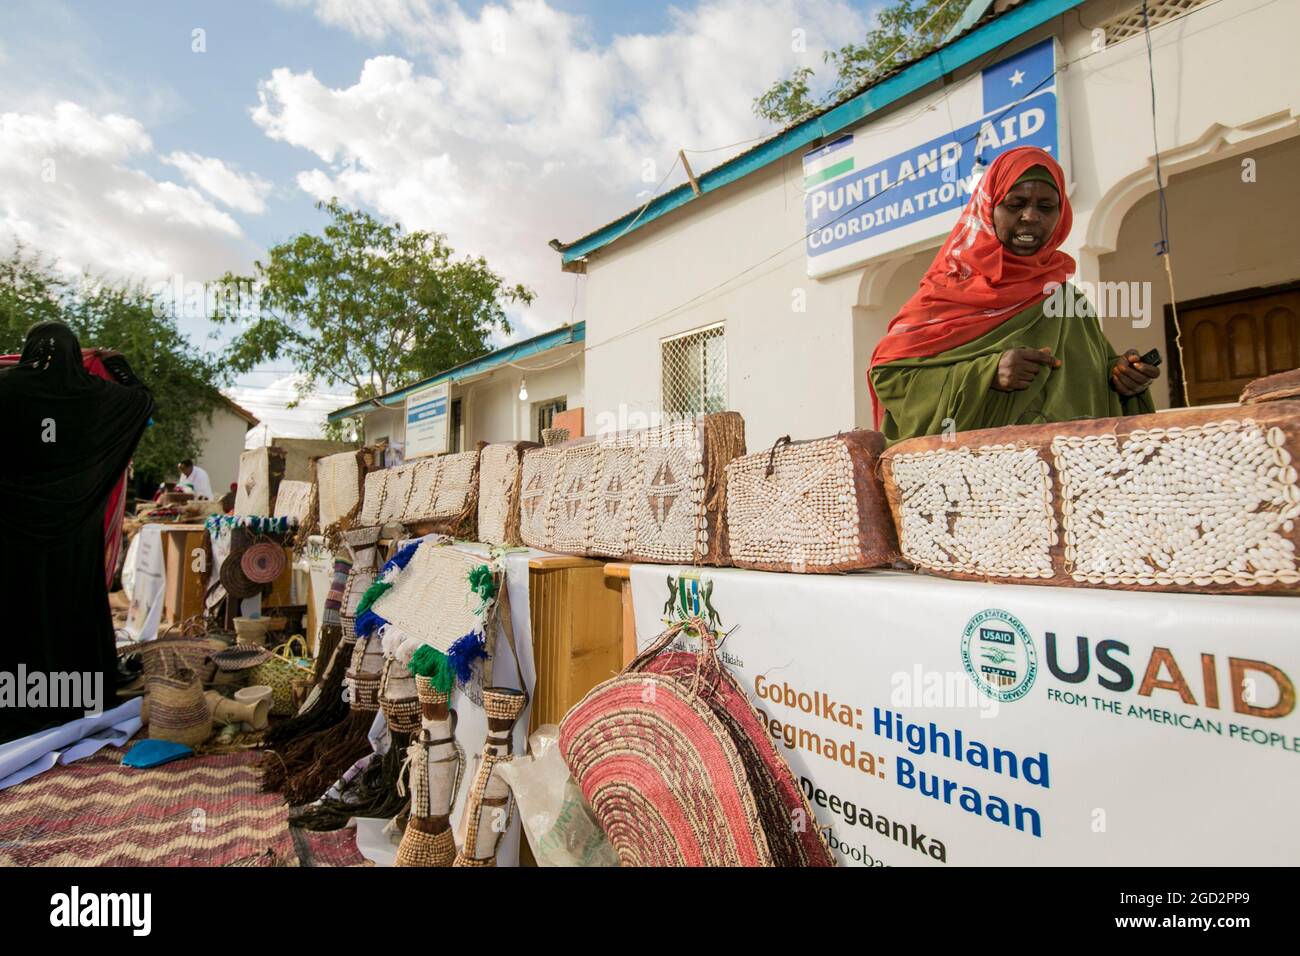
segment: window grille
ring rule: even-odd
[[[555,414],[567,410],[567,397],[536,404],[536,433],[534,441],[542,442],[542,431],[552,427]]]
[[[662,409],[665,414],[692,416],[722,411],[727,408],[727,363],[724,325],[716,325],[661,340],[661,391]]]
[[[1101,25],[1105,32],[1105,41],[1108,46],[1142,34],[1144,29],[1141,4],[1140,4],[1106,21]],[[1147,0],[1147,18],[1152,28],[1186,13],[1202,5],[1207,0]]]

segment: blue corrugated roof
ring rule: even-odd
[[[561,346],[585,341],[585,322],[578,322],[507,346],[443,371],[398,390],[339,409],[329,414],[327,420],[332,422],[374,409],[377,404],[383,407],[393,407],[404,401],[407,395],[421,388],[485,372],[507,363],[532,356]]]
[[[1081,0],[1024,0],[1018,5],[950,41],[942,47],[870,85],[855,96],[786,129],[696,178],[702,195],[724,187],[819,140],[835,134],[970,63],[1019,36],[1085,2]],[[580,259],[697,198],[690,184],[685,182],[641,207],[570,243],[553,243],[566,264]],[[972,0],[967,12],[988,10],[983,0]]]

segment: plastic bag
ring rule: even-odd
[[[590,867],[619,866],[618,857],[584,799],[561,756],[558,747],[558,726],[551,724],[540,728],[529,738],[531,756],[517,757],[497,768],[513,793],[528,841],[539,866],[575,866]]]

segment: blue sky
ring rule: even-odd
[[[270,245],[323,222],[313,204],[332,195],[413,227],[443,230],[458,251],[484,255],[500,272],[535,289],[538,302],[516,315],[516,335],[531,335],[568,320],[580,280],[561,272],[547,239],[572,239],[635,205],[668,169],[679,147],[705,148],[763,135],[769,127],[752,116],[749,103],[768,83],[799,65],[820,65],[822,50],[861,37],[872,4],[861,0],[710,0],[676,4],[599,0],[234,0],[225,3],[8,0],[0,10],[0,245],[18,239],[55,256],[64,267],[165,282],[175,276],[203,282],[229,269],[243,271]],[[192,317],[182,327],[197,342],[209,333],[208,323]],[[269,368],[244,379],[243,385],[268,385],[280,370]],[[792,50],[791,30],[807,34],[807,50]],[[727,156],[722,151],[695,160],[703,168]]]

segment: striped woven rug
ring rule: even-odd
[[[122,749],[106,748],[93,756],[49,771],[0,793],[0,866],[62,865],[67,866],[293,866],[298,863],[288,826],[286,809],[279,795],[261,793],[256,753],[248,752],[190,758],[147,770],[121,767]]]

